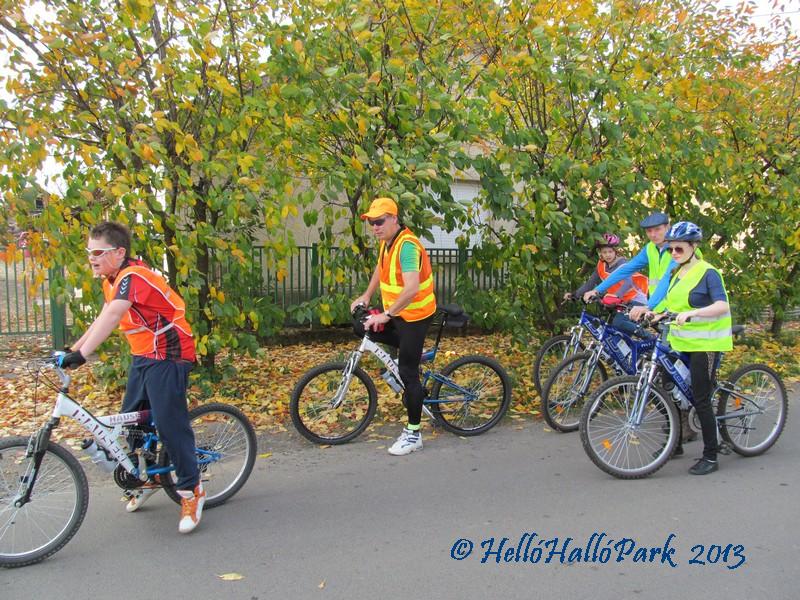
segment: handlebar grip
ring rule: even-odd
[[[355,307],[352,313],[353,319],[360,322],[365,320],[369,316],[369,312],[364,304],[360,304]]]

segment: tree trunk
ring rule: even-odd
[[[785,287],[778,287],[777,292],[777,296],[771,305],[773,316],[770,331],[771,335],[777,335],[781,332],[786,316],[786,312],[789,307],[789,303],[792,302],[791,298],[795,297],[792,293],[793,288],[789,288],[788,285],[793,285],[800,273],[800,261],[793,264],[786,276],[785,282],[791,282]]]
[[[784,323],[784,319],[782,311],[774,311],[770,329],[770,333],[776,337],[781,331]]]
[[[209,251],[208,245],[198,239],[198,244],[196,249],[197,269],[201,276],[201,283],[198,292],[198,318],[200,322],[199,332],[209,334],[212,330],[212,324],[210,319],[206,315],[205,309],[208,304],[210,288],[209,279],[211,275]],[[207,216],[206,205],[199,200],[195,205],[194,209],[196,224],[205,223]],[[200,357],[200,361],[203,367],[209,371],[213,371],[215,364],[215,352],[208,350],[206,355]]]

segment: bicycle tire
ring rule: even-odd
[[[651,386],[647,406],[651,408],[644,416],[638,431],[632,432],[627,424],[631,407],[635,404],[636,390],[639,378],[635,376],[623,376],[610,379],[604,383],[584,406],[579,429],[584,450],[595,465],[606,473],[621,479],[639,479],[653,474],[666,464],[677,445],[679,436],[678,411],[670,397],[657,386]]]
[[[342,374],[346,367],[346,362],[330,362],[313,368],[304,374],[296,385],[291,395],[290,412],[293,424],[299,433],[308,440],[317,444],[344,444],[359,436],[368,426],[374,416],[377,406],[377,391],[371,378],[359,367],[354,368],[348,391],[348,397],[335,410],[330,406],[330,402],[342,383]],[[332,419],[343,426],[344,431],[332,435],[330,426],[335,424]],[[357,381],[364,385],[365,391],[353,393],[353,385]],[[315,429],[327,429],[327,431],[315,431]],[[314,398],[321,394],[320,400]],[[308,400],[304,396],[311,396]]]
[[[474,436],[486,432],[499,422],[505,414],[511,401],[511,384],[509,376],[501,365],[495,360],[489,357],[478,355],[470,355],[458,359],[446,365],[439,373],[450,381],[444,382],[436,379],[431,386],[430,401],[425,403],[438,423],[445,429],[453,433],[464,436]],[[472,399],[464,398],[464,392],[448,382],[454,383],[481,398]],[[471,374],[468,368],[477,365],[483,365],[481,369]],[[481,412],[476,412],[474,406],[486,406]],[[496,381],[491,382],[489,376]]]
[[[582,411],[584,403],[608,378],[605,366],[598,360],[595,364],[591,373],[587,373],[588,363],[592,356],[592,352],[583,352],[572,356],[561,362],[551,373],[545,384],[541,397],[542,412],[545,420],[552,429],[564,433],[578,430]],[[576,387],[583,384],[587,376],[589,380],[589,386],[583,394],[578,395]],[[593,386],[595,375],[599,375],[599,381]]]
[[[12,501],[17,493],[21,478],[25,476],[34,458],[26,456],[29,438],[17,436],[0,440],[0,567],[21,567],[37,563],[54,554],[66,545],[79,529],[87,511],[89,490],[86,475],[78,461],[68,450],[53,442],[49,442],[40,466],[30,501],[21,508],[14,507]],[[59,490],[68,483],[72,483],[69,490],[65,491],[70,497],[64,511],[59,512],[57,507]],[[33,547],[25,548],[14,545],[26,541]],[[55,486],[54,490],[49,490],[48,483]],[[43,496],[49,500],[42,505]],[[42,517],[37,520],[37,514]]]
[[[734,388],[744,388],[744,394],[755,385],[759,394],[764,392],[764,379],[751,383],[745,380],[753,373],[760,373],[774,384],[771,404],[775,405],[777,413],[771,420],[768,416],[764,421],[764,414],[743,416],[738,418],[724,418],[729,410],[738,410],[743,403],[745,407],[750,400],[740,396],[721,390],[717,410],[718,421],[721,437],[740,455],[748,457],[763,454],[776,443],[784,428],[788,412],[788,395],[783,381],[774,369],[761,364],[748,364],[737,369],[728,379]],[[752,431],[760,431],[757,423],[766,422],[766,434],[761,442],[750,445]],[[765,403],[771,400],[765,395],[761,400]]]
[[[189,412],[189,418],[195,437],[195,448],[221,453],[221,459],[200,465],[200,475],[206,495],[204,508],[212,508],[227,501],[243,487],[252,472],[257,452],[257,441],[255,432],[248,418],[236,407],[221,403],[212,403],[195,408]],[[176,480],[174,471],[170,471],[161,477],[162,484],[167,495],[177,504],[182,500],[175,486]],[[158,464],[163,467],[170,465],[169,453],[162,447]],[[202,459],[203,455],[199,455],[198,460]]]
[[[535,388],[540,397],[542,396],[544,384],[547,380],[553,368],[568,357],[565,354],[572,336],[564,334],[549,338],[541,347],[537,352],[534,358],[532,370],[532,377]],[[581,352],[586,349],[580,341],[575,352]]]

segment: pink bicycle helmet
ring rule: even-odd
[[[601,239],[596,242],[595,247],[598,248],[605,247],[609,247],[616,248],[620,243],[620,239],[617,235],[610,233],[604,233],[601,238]]]

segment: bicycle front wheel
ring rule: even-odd
[[[19,507],[13,505],[32,475],[33,458],[27,454],[29,438],[13,437],[0,440],[0,567],[19,567],[37,563],[58,551],[74,536],[83,521],[88,505],[88,483],[84,472],[77,460],[65,449],[57,444],[50,442],[41,462],[30,499],[27,503]]]
[[[377,391],[371,378],[359,367],[354,368],[349,383],[345,379],[344,374],[346,367],[345,362],[333,362],[318,366],[310,370],[300,379],[292,393],[290,405],[290,413],[296,429],[307,439],[318,444],[343,444],[355,438],[366,429],[373,417],[377,406]]]
[[[729,379],[731,385],[721,389],[717,409],[717,415],[721,435],[724,440],[730,443],[734,451],[743,456],[754,456],[764,453],[776,442],[784,427],[788,412],[788,399],[785,387],[779,375],[772,369],[764,365],[752,364],[741,367],[734,372]]]
[[[189,412],[190,423],[195,436],[195,444],[200,476],[206,496],[204,507],[212,508],[225,502],[238,492],[248,479],[252,471],[257,452],[257,443],[255,431],[247,418],[238,408],[221,403],[212,403],[195,408]],[[161,478],[165,491],[175,503],[180,503],[181,499],[175,487],[176,476],[174,471],[170,471]],[[170,458],[165,450],[161,455],[161,466],[170,465]]]
[[[637,425],[635,415],[642,401],[637,395],[638,376],[624,376],[611,379],[604,383],[584,407],[580,424],[581,441],[588,456],[600,469],[618,478],[631,479],[643,478],[659,470],[670,458],[677,444],[679,435],[678,412],[672,400],[659,388],[652,386],[642,411],[641,420]]]
[[[575,353],[585,350],[582,344],[578,343],[577,347],[570,348],[571,335],[557,335],[547,340],[538,351],[533,361],[532,374],[533,382],[538,394],[542,396],[544,385],[555,367],[564,360],[568,358]]]
[[[587,352],[574,355],[561,362],[553,371],[545,384],[542,394],[542,405],[544,418],[550,427],[560,432],[567,432],[576,431],[579,427],[581,412],[586,401],[592,394],[607,378],[605,367],[599,361],[595,360],[592,353]]]
[[[495,425],[506,414],[511,398],[511,385],[508,375],[498,362],[488,357],[475,355],[460,358],[445,366],[440,373],[443,379],[436,378],[432,386],[430,397],[425,404],[439,423],[447,430],[458,435],[469,436],[481,434]]]

